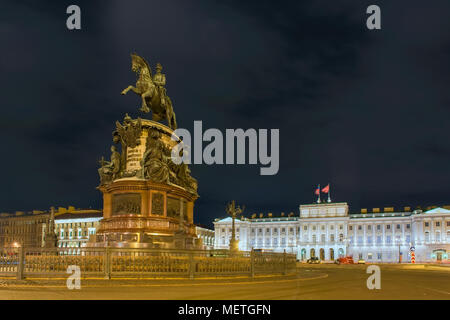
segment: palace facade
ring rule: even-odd
[[[366,209],[362,209],[361,213],[351,214],[346,202],[341,203],[320,203],[303,205],[299,205],[299,215],[290,214],[286,216],[273,217],[271,213],[267,216],[253,214],[251,218],[242,217],[236,220],[236,237],[239,241],[240,250],[247,251],[253,249],[260,249],[269,251],[295,253],[299,261],[304,261],[312,257],[318,257],[323,261],[333,261],[339,257],[350,255],[356,260],[363,259],[367,262],[411,262],[411,252],[414,251],[416,262],[448,262],[450,257],[450,210],[438,207],[427,210],[411,210],[408,206],[399,211],[395,211],[391,206],[382,210],[375,208],[370,212]],[[231,235],[231,225],[232,221],[230,217],[223,219],[218,219],[214,222],[215,234],[215,249],[228,249]]]

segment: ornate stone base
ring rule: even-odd
[[[108,185],[99,187],[103,194],[104,209],[103,218],[100,222],[95,241],[91,246],[127,247],[134,248],[165,248],[198,249],[201,244],[195,233],[195,227],[193,223],[193,207],[197,196],[176,185],[154,183],[148,180],[133,178],[124,178],[115,181]]]
[[[233,239],[234,238],[230,239],[229,248],[230,246],[230,251],[235,252],[239,251],[239,240]]]

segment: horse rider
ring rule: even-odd
[[[161,106],[165,107],[166,103],[166,88],[165,90],[166,79],[165,74],[161,74],[162,69],[162,65],[158,62],[156,65],[156,73],[153,77],[153,81],[157,88],[159,92],[161,100]]]

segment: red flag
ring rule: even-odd
[[[315,194],[318,195],[320,195],[320,187],[319,185],[315,191]]]
[[[329,191],[329,189],[330,185],[328,184],[327,186],[322,189],[323,194],[324,193],[328,193]]]

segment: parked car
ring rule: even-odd
[[[320,264],[321,262],[319,258],[317,257],[312,257],[306,261],[308,262],[306,263],[311,264]]]
[[[358,264],[365,264],[366,263],[364,259],[359,259],[358,262]]]
[[[352,256],[345,256],[347,257],[342,257],[338,258],[335,262],[337,264],[354,264],[354,261]]]

